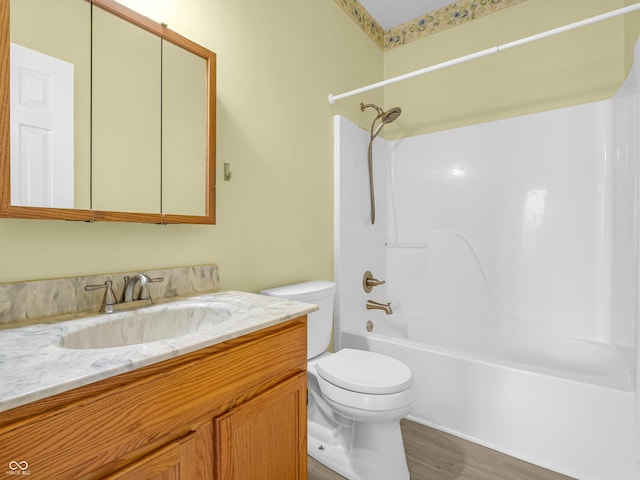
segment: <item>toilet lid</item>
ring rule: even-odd
[[[361,393],[382,394],[396,393],[407,389],[413,384],[410,369],[400,361],[387,356],[368,351],[349,349],[343,349],[320,360],[316,363],[316,369],[319,375],[327,381],[339,387],[352,391]]]

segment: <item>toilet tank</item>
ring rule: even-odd
[[[333,304],[336,286],[335,282],[317,280],[273,288],[261,291],[260,294],[318,305],[320,309],[308,315],[307,330],[307,360],[315,357],[325,352],[330,344],[333,320]]]

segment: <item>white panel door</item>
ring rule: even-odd
[[[11,205],[65,208],[74,208],[74,69],[73,64],[12,43],[10,53],[11,71]]]

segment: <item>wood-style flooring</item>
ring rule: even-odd
[[[401,424],[407,461],[412,480],[572,480],[571,478],[522,461],[490,449],[414,422],[403,420]],[[345,480],[341,476],[309,457],[308,480]]]

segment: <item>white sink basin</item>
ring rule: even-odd
[[[101,316],[96,323],[68,333],[63,336],[60,346],[69,349],[92,349],[109,348],[141,344],[182,337],[188,335],[209,332],[231,317],[231,311],[221,306],[206,304],[166,304],[130,311],[121,312]]]

